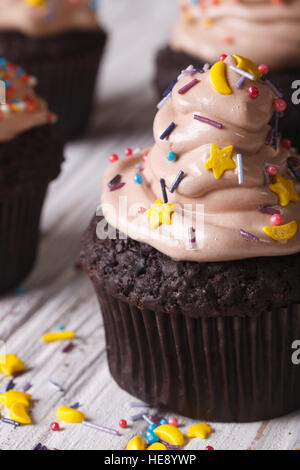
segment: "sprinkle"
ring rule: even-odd
[[[141,175],[137,173],[136,173],[133,178],[134,182],[137,184],[142,184],[143,179],[142,175]]]
[[[259,240],[257,237],[250,233],[245,231],[242,229],[240,229],[240,232],[241,236],[242,236],[251,240],[256,243],[260,241]]]
[[[159,109],[168,101],[171,96],[171,93],[170,93],[160,101],[157,105],[157,109]]]
[[[194,68],[196,72],[200,73],[204,73],[204,72],[203,68],[199,66],[195,66]]]
[[[296,169],[294,167],[289,161],[289,160],[288,158],[287,165],[289,169],[297,180],[299,183],[300,181],[300,176]]]
[[[266,137],[265,144],[266,145],[270,145],[270,143],[271,143],[273,139],[274,130],[275,129],[271,128],[268,133]]]
[[[74,338],[75,334],[73,331],[68,331],[64,330],[62,331],[50,332],[46,333],[41,337],[41,341],[46,343],[51,342],[62,340],[70,339]]]
[[[65,392],[63,388],[61,386],[54,382],[49,379],[48,378],[48,383],[52,385],[56,390],[61,392]]]
[[[255,80],[255,76],[252,74],[232,65],[230,67],[231,71],[232,70],[244,77],[249,79],[253,81]]]
[[[126,183],[122,182],[119,183],[114,185],[109,188],[109,190],[110,192],[120,189],[124,186],[125,186]]]
[[[71,406],[69,407],[73,409],[78,409],[80,407],[80,403],[78,402],[75,403]]]
[[[41,445],[43,444],[39,443],[31,450],[41,450],[39,449],[43,446]]]
[[[143,172],[143,168],[140,164],[136,164],[135,167],[137,170],[141,172],[142,170]]]
[[[6,392],[12,389],[13,389],[15,384],[14,383],[12,378],[8,383],[5,390]]]
[[[176,158],[176,154],[173,152],[171,151],[167,153],[166,157],[168,161],[173,162],[174,162]]]
[[[170,444],[167,442],[160,439],[160,441],[162,444],[166,446],[167,450],[179,450],[181,447],[177,445],[174,445]]]
[[[173,121],[168,127],[162,134],[160,137],[161,140],[163,140],[168,136],[169,136],[174,129],[175,128],[175,124]]]
[[[70,351],[73,347],[73,343],[71,342],[69,342],[62,350],[63,353],[66,353]]]
[[[171,83],[163,93],[162,95],[163,97],[167,97],[167,95],[169,95],[172,90],[177,82],[176,78],[175,81],[174,79]]]
[[[147,423],[152,424],[153,424],[153,422],[147,414],[143,414],[142,417]]]
[[[184,94],[197,84],[199,83],[199,80],[197,79],[195,79],[193,80],[180,89],[178,91],[179,94]]]
[[[261,205],[260,204],[257,208],[258,211],[265,214],[271,215],[280,214],[280,211],[276,209],[270,208],[272,207],[268,207]]]
[[[194,119],[205,123],[213,126],[220,129],[223,128],[223,125],[220,123],[212,120],[208,118],[202,117],[204,116],[194,115]]]
[[[264,181],[265,185],[267,185],[271,184],[271,181],[270,176],[267,171],[264,171]]]
[[[20,425],[20,423],[16,421],[6,418],[2,418],[1,421],[5,423],[13,425],[17,427],[21,426]]]
[[[143,417],[145,413],[144,412],[140,412],[142,413],[139,413],[130,417],[131,421],[135,422],[136,421],[143,419]]]
[[[195,249],[195,241],[196,243],[195,231],[194,227],[190,226],[188,230],[189,242],[189,248],[191,249]]]
[[[206,64],[204,64],[203,68],[203,72],[207,72],[209,70],[210,66],[207,62]]]
[[[121,176],[122,175],[118,174],[110,180],[108,184],[108,187],[112,187],[113,186],[120,181],[121,177]]]
[[[273,141],[272,145],[275,150],[277,150],[278,141],[279,129],[279,113],[277,112],[275,112],[275,126],[273,138]]]
[[[90,427],[98,430],[112,435],[121,436],[121,435],[118,430],[113,429],[102,426],[85,421],[82,421],[82,424],[88,427]]]
[[[145,407],[146,408],[150,407],[150,405],[144,402],[131,402],[130,405],[131,407],[136,408],[141,408]]]
[[[168,203],[168,198],[167,194],[166,189],[165,179],[161,178],[160,181],[161,188],[162,192],[163,200],[164,203]]]
[[[238,177],[239,185],[245,184],[244,183],[243,164],[242,154],[237,154],[237,163]]]
[[[193,65],[189,65],[186,69],[182,70],[180,74],[177,78],[178,82],[179,81],[187,76],[192,76],[195,72],[194,66]]]
[[[267,79],[263,82],[268,85],[275,94],[280,98],[284,97],[283,96],[283,93],[269,80]]]
[[[236,83],[236,88],[239,89],[242,87],[246,79],[246,77],[245,76],[241,76],[237,82]]]
[[[29,382],[26,382],[21,388],[21,392],[26,393],[32,386],[33,385]]]
[[[184,172],[181,170],[180,170],[170,189],[170,192],[173,193],[177,187],[178,187],[184,176]]]

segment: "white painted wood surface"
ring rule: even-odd
[[[31,409],[33,425],[15,429],[11,426],[0,422],[0,449],[32,449],[39,441],[51,449],[123,449],[130,438],[144,429],[144,422],[139,422],[122,432],[122,437],[115,437],[78,425],[63,425],[60,432],[49,431],[49,424],[54,420],[56,408],[61,404],[70,404],[79,401],[87,418],[99,424],[116,428],[121,417],[127,419],[136,412],[129,405],[133,398],[119,388],[111,378],[107,369],[103,324],[98,305],[90,282],[84,273],[74,270],[73,266],[79,252],[80,238],[98,204],[101,175],[107,164],[107,158],[110,152],[122,153],[126,147],[144,147],[152,142],[152,123],[155,112],[155,94],[151,84],[154,52],[166,41],[176,14],[177,2],[173,0],[103,0],[101,16],[110,33],[110,41],[102,70],[94,116],[88,135],[84,139],[68,146],[62,175],[51,187],[44,212],[39,258],[34,270],[23,286],[24,292],[21,296],[5,296],[0,299],[0,338],[6,342],[7,352],[17,353],[27,366],[26,372],[14,380],[18,388],[27,381],[32,382],[33,405]],[[204,449],[208,444],[218,449],[290,449],[300,446],[300,413],[265,423],[237,424],[213,424],[214,433],[205,441],[194,439],[187,444],[186,449]],[[75,349],[66,354],[61,353],[63,343],[41,344],[38,339],[46,331],[55,329],[61,325],[76,331]],[[65,393],[58,392],[47,382],[49,378],[58,383],[65,389]],[[4,391],[10,378],[0,376],[0,391]],[[187,419],[180,418],[184,431],[191,422]]]

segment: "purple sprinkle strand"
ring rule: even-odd
[[[54,387],[57,391],[64,392],[64,390],[61,386],[49,379],[48,378],[48,383]]]
[[[13,379],[11,379],[8,383],[6,387],[6,392],[11,390],[12,388],[13,390],[14,384]]]
[[[62,350],[63,353],[66,353],[70,351],[73,347],[73,343],[71,342],[69,342]]]
[[[196,115],[194,115],[194,119],[199,121],[213,126],[220,129],[223,128],[223,125],[220,123],[212,120],[208,118],[206,118],[202,116]]]
[[[160,440],[162,444],[166,446],[167,450],[179,450],[180,448],[180,446],[174,445],[172,445],[165,441],[161,440]]]
[[[10,424],[15,426],[18,427],[20,426],[20,423],[16,421],[6,418],[2,418],[1,421],[7,424]]]
[[[136,408],[149,408],[150,406],[150,405],[144,402],[131,402],[130,405],[131,407]]]
[[[135,422],[136,421],[143,419],[143,417],[145,413],[144,412],[140,412],[142,413],[139,413],[130,417],[131,421]]]
[[[274,92],[276,96],[281,98],[283,97],[283,93],[269,80],[267,79],[263,82],[268,85],[270,89]]]
[[[242,236],[251,240],[256,243],[260,241],[259,240],[257,237],[250,233],[245,231],[242,229],[240,229],[240,232],[241,236]]]
[[[33,385],[29,382],[27,382],[22,386],[21,391],[21,392],[26,393],[32,386]]]
[[[177,176],[170,189],[170,192],[173,193],[177,187],[178,187],[184,176],[184,173],[181,169]]]
[[[193,87],[199,83],[199,80],[197,79],[195,79],[193,80],[180,89],[178,91],[179,94],[184,94],[188,91]]]
[[[86,421],[82,421],[82,424],[86,426],[109,434],[117,436],[121,436],[121,435],[118,430],[117,430],[102,426],[92,423]]]
[[[266,137],[265,144],[266,145],[270,145],[273,139],[274,130],[275,129],[271,128],[268,133]]]
[[[261,205],[260,204],[257,208],[258,211],[265,214],[272,215],[276,214],[280,214],[280,211],[276,209],[270,208],[272,207],[268,207]]]
[[[125,186],[126,183],[122,182],[123,183],[119,183],[114,185],[109,188],[109,190],[110,192],[120,189],[124,186]]]
[[[80,406],[80,404],[81,403],[78,402],[74,403],[74,404],[69,407],[73,409],[78,409]]]
[[[108,184],[108,188],[109,187],[113,186],[120,181],[121,177],[121,176],[122,175],[118,174],[110,180]]]
[[[238,89],[242,88],[243,85],[246,79],[247,78],[243,76],[242,75],[236,83],[236,88]]]
[[[168,87],[163,93],[162,95],[164,98],[172,91],[174,87],[177,82],[177,81],[175,78]]]
[[[162,192],[163,200],[164,203],[168,203],[168,198],[166,190],[166,186],[165,179],[161,178],[160,181],[161,188]]]
[[[163,140],[168,136],[169,136],[174,129],[175,128],[175,124],[173,121],[168,127],[162,134],[160,137],[161,140]]]
[[[43,444],[39,443],[31,450],[38,450],[43,446],[41,445]]]

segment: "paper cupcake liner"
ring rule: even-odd
[[[0,199],[0,294],[18,285],[27,275],[30,271],[34,263],[36,256],[39,234],[39,224],[41,212],[47,188],[47,185],[27,185],[18,191],[14,191],[11,196]]]
[[[295,80],[299,80],[300,71],[299,68],[279,69],[278,71],[272,69],[268,75],[268,79],[272,81],[283,93],[288,106],[283,118],[280,121],[280,126],[279,130],[284,138],[289,138],[292,142],[293,146],[300,148],[300,135],[298,127],[299,115],[299,106],[297,102],[293,103],[291,95],[297,91],[292,88],[292,84]],[[160,96],[174,79],[179,75],[180,71],[192,64],[201,67],[206,63],[182,51],[173,51],[168,45],[157,53],[156,60],[156,70],[154,79],[154,83],[159,95]]]
[[[286,308],[245,317],[189,318],[183,314],[174,315],[138,308],[111,295],[108,288],[94,280],[96,291],[104,320],[109,368],[116,382],[126,391],[156,408],[169,410],[191,418],[225,422],[246,422],[273,418],[300,408],[300,366],[292,363],[292,342],[300,337],[300,305],[292,305]]]

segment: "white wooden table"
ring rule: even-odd
[[[61,404],[70,405],[78,401],[82,404],[81,410],[95,423],[117,428],[120,417],[127,419],[138,410],[130,408],[131,397],[117,386],[109,374],[106,359],[103,324],[94,292],[88,277],[73,267],[78,255],[81,236],[96,208],[99,200],[101,175],[107,164],[107,157],[111,152],[122,153],[126,147],[144,147],[152,143],[152,123],[155,112],[155,94],[151,84],[154,52],[166,41],[177,11],[177,2],[173,0],[103,0],[101,16],[111,34],[110,41],[102,71],[93,121],[86,138],[68,146],[62,176],[51,186],[44,213],[39,258],[34,270],[23,286],[23,295],[2,297],[0,301],[0,338],[6,342],[7,352],[17,353],[27,366],[26,372],[14,380],[18,388],[28,381],[32,383],[33,405],[31,409],[33,425],[17,428],[0,422],[0,449],[32,449],[39,441],[51,449],[123,449],[131,437],[142,432],[145,425],[142,420],[122,431],[122,437],[111,436],[79,425],[63,425],[61,432],[52,432],[48,426],[55,418],[56,409]],[[204,449],[208,444],[217,449],[290,449],[300,446],[300,414],[296,413],[277,420],[247,424],[213,424],[213,434],[205,441],[195,439],[188,442],[187,449]],[[66,354],[62,353],[63,343],[41,344],[38,339],[46,331],[57,329],[60,325],[75,330],[77,337],[73,350]],[[48,382],[48,378],[65,388],[65,393],[57,392]],[[0,375],[0,391],[4,391],[9,379]],[[180,418],[184,431],[191,423],[190,419]],[[101,88],[101,101],[98,95]]]

